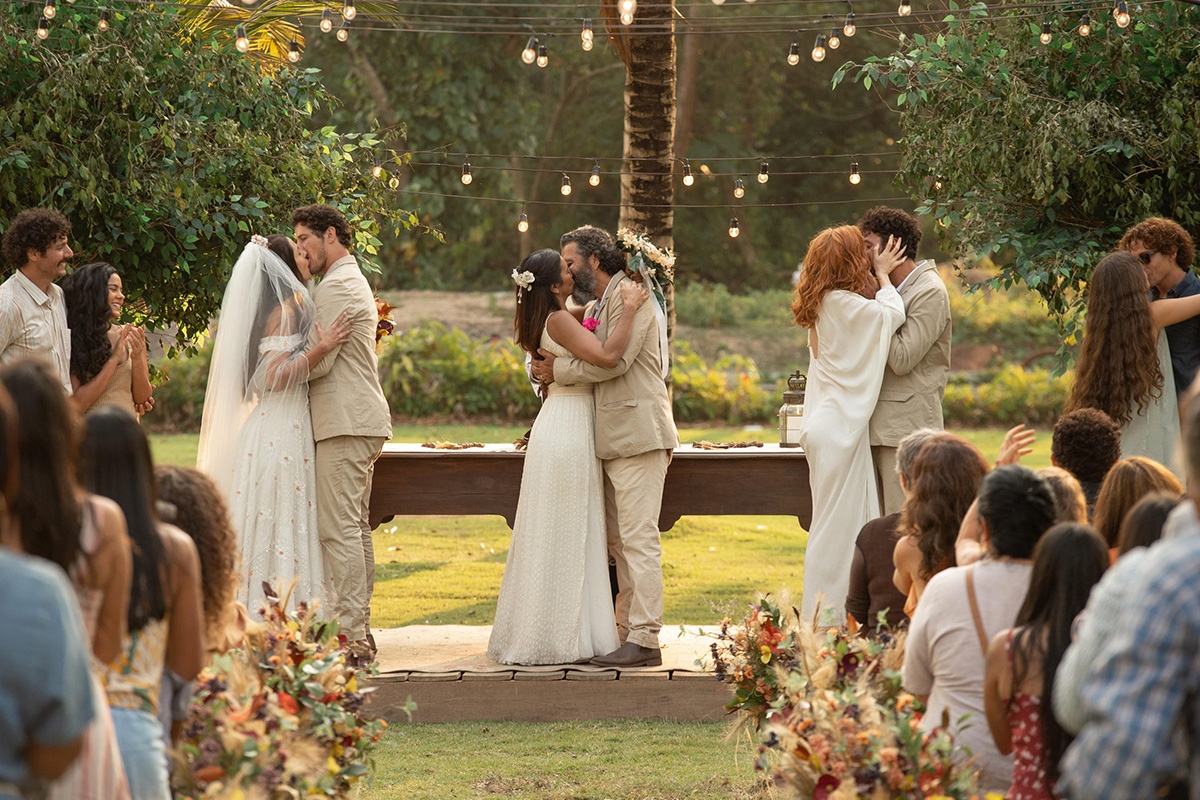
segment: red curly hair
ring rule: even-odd
[[[857,226],[846,225],[823,230],[814,236],[809,245],[795,290],[791,308],[797,326],[811,328],[815,326],[823,299],[829,291],[840,290],[862,293],[870,283],[871,276],[863,234]]]

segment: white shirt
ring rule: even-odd
[[[55,368],[68,395],[72,393],[70,374],[71,339],[67,321],[64,294],[59,286],[51,284],[45,293],[18,269],[14,274],[0,285],[0,364],[7,364],[33,356],[47,358]]]

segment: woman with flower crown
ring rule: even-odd
[[[591,385],[564,386],[552,383],[544,390],[545,402],[531,430],[523,469],[522,486],[487,656],[505,664],[559,664],[576,662],[611,652],[620,646],[609,584],[602,468],[595,452],[594,427],[595,409]],[[613,367],[625,353],[633,327],[634,313],[624,314],[612,334],[603,343],[582,323],[583,309],[567,310],[566,301],[575,290],[575,279],[557,250],[542,249],[527,256],[512,276],[516,284],[515,341],[536,359],[539,348],[559,356],[573,356],[599,366]],[[620,296],[627,310],[640,307],[649,295],[638,283],[622,282]]]
[[[296,581],[289,605],[319,599],[323,610],[333,606],[316,520],[314,442],[308,399],[309,369],[349,336],[350,327],[343,314],[327,331],[316,324],[315,306],[306,284],[311,278],[304,253],[287,236],[253,237],[235,265],[224,296],[217,327],[205,400],[197,466],[211,477],[229,500],[230,513],[238,538],[243,576],[237,597],[254,616],[264,607],[263,582],[283,592]],[[308,348],[310,332],[316,330],[316,344]]]

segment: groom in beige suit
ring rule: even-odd
[[[890,278],[904,302],[905,321],[892,338],[880,394],[869,427],[872,455],[881,489],[882,517],[899,511],[905,500],[896,466],[896,454],[900,440],[919,428],[944,430],[942,402],[949,372],[952,328],[948,293],[932,259],[916,263],[915,257],[922,233],[918,220],[900,209],[878,206],[868,211],[858,224],[871,255],[891,237],[897,238],[904,246],[905,261],[892,272]]]
[[[309,372],[309,396],[316,450],[316,474],[318,529],[322,547],[330,566],[332,583],[337,596],[335,610],[342,632],[347,636],[349,654],[361,662],[370,662],[374,654],[368,625],[375,567],[368,509],[374,463],[391,434],[390,413],[379,382],[374,338],[378,320],[372,289],[348,249],[351,242],[349,224],[339,210],[325,204],[297,208],[292,217],[297,245],[307,256],[311,273],[322,278],[313,292],[318,324],[326,328],[344,312],[353,326],[349,340],[336,347]]]
[[[622,646],[614,652],[592,659],[594,665],[612,667],[655,666],[662,665],[658,635],[663,623],[663,589],[658,521],[666,472],[678,437],[671,411],[660,350],[660,329],[653,304],[648,302],[638,309],[627,349],[616,368],[600,368],[576,358],[557,358],[543,350],[538,350],[544,360],[532,362],[534,374],[543,381],[562,384],[593,383],[596,408],[595,423],[596,454],[603,462],[608,550],[616,563],[617,581],[616,618]],[[599,323],[594,333],[604,342],[623,314],[619,286],[629,278],[624,271],[626,258],[608,232],[586,225],[561,236],[562,255],[579,288],[589,288],[598,300],[587,313]]]

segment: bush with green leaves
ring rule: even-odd
[[[960,378],[949,383],[943,399],[943,411],[946,425],[954,427],[983,427],[999,425],[1007,426],[1020,423],[1050,425],[1060,416],[1074,380],[1072,371],[1057,376],[1044,369],[1027,370],[1017,365],[1007,364],[981,382],[974,384]]]

